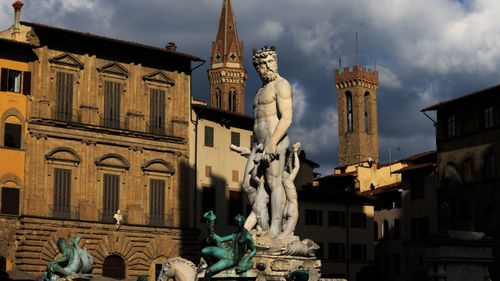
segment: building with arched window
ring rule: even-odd
[[[69,234],[81,236],[80,246],[87,249],[94,258],[94,274],[119,278],[134,278],[144,275],[154,279],[154,269],[160,257],[184,256],[197,257],[198,233],[189,217],[190,197],[194,197],[189,188],[189,161],[188,126],[190,119],[190,90],[192,62],[202,62],[200,58],[177,51],[174,43],[169,43],[165,49],[45,25],[19,21],[22,0],[15,3],[16,19],[12,27],[0,33],[0,184],[0,256],[6,259],[4,263],[7,270],[13,269],[39,275],[44,271],[48,262],[53,260],[60,254],[54,244],[59,238],[68,238]],[[118,211],[121,216],[120,225],[115,224]]]

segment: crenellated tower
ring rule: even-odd
[[[223,0],[223,4],[219,24],[218,30],[215,41],[212,42],[211,61],[211,67],[208,71],[208,75],[210,86],[210,105],[224,110],[244,114],[245,108],[245,100],[244,89],[247,76],[243,61],[243,42],[239,41],[234,14],[233,15],[231,0]]]
[[[379,83],[378,72],[374,70],[360,67],[357,63],[352,70],[348,68],[339,69],[335,71],[335,83],[338,93],[338,124],[339,146],[339,165],[343,166],[356,164],[369,161],[374,163],[378,162],[378,128],[377,105],[377,90]]]

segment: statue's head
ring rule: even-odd
[[[253,64],[260,76],[263,81],[267,82],[274,81],[277,77],[278,74],[277,55],[275,47],[270,47],[264,46],[266,47],[256,50],[255,48],[253,51],[252,58]]]
[[[235,222],[238,227],[242,227],[244,225],[245,219],[242,215],[239,214],[235,216],[234,219]]]
[[[59,249],[61,252],[66,248],[67,244],[65,239],[63,238],[59,238],[57,241],[57,245]]]

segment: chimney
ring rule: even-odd
[[[176,44],[173,42],[168,42],[165,47],[166,50],[170,52],[175,52],[177,48]]]
[[[18,36],[20,32],[20,20],[21,10],[24,5],[24,4],[22,0],[16,0],[12,5],[15,11],[14,17],[14,21],[12,29],[12,39],[17,40],[18,40]]]

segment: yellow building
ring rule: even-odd
[[[0,244],[1,257],[0,264],[0,269],[11,270],[14,257],[13,251],[15,239],[11,234],[10,228],[15,226],[15,219],[23,207],[20,198],[24,195],[25,186],[24,173],[25,161],[25,141],[27,133],[26,121],[27,117],[26,110],[27,101],[25,96],[31,93],[31,74],[29,63],[34,57],[30,44],[15,41],[8,39],[0,39],[0,67],[1,71],[0,82],[0,184],[1,191],[0,196],[0,239],[7,242]]]

